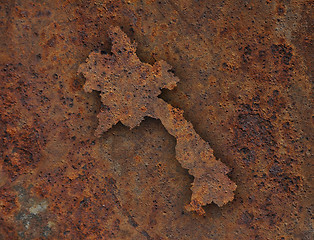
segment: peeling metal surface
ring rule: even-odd
[[[0,110],[0,239],[313,239],[311,203],[312,139],[311,80],[313,73],[313,2],[304,0],[292,1],[271,0],[255,1],[174,1],[2,1],[0,12],[1,43],[0,60],[1,65]],[[111,43],[106,32],[111,25],[118,26],[137,44],[137,55],[141,61],[151,64],[163,60],[171,65],[175,74],[180,80],[172,91],[163,90],[160,97],[176,108],[184,109],[184,118],[190,120],[197,133],[212,147],[214,156],[232,169],[228,177],[237,184],[234,200],[222,207],[212,204],[204,207],[205,217],[182,209],[189,203],[192,193],[189,188],[194,179],[177,163],[175,151],[176,140],[167,131],[159,120],[149,118],[131,130],[119,123],[98,138],[93,135],[98,125],[97,116],[102,105],[98,93],[85,93],[83,87],[85,80],[77,75],[78,66],[96,49],[110,53]]]

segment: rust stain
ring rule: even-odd
[[[96,131],[97,137],[110,128],[119,121],[132,129],[136,126],[147,116],[160,120],[170,134],[174,136],[177,140],[176,151],[176,156],[183,168],[188,169],[190,174],[194,176],[194,181],[192,184],[192,193],[191,202],[186,208],[190,211],[195,211],[202,215],[206,214],[202,207],[213,202],[220,206],[225,204],[233,199],[233,192],[236,188],[236,184],[229,179],[226,175],[231,170],[224,164],[215,158],[212,149],[209,144],[198,135],[193,128],[192,124],[183,118],[183,111],[170,105],[158,97],[161,93],[161,89],[165,88],[172,90],[176,85],[179,80],[171,71],[171,66],[163,61],[156,61],[153,66],[149,64],[141,62],[136,55],[136,46],[119,27],[110,27],[108,31],[112,42],[112,54],[102,54],[100,51],[91,53],[85,63],[80,65],[78,72],[83,74],[87,80],[84,86],[85,92],[99,91],[104,106],[98,116],[99,120],[99,125]]]

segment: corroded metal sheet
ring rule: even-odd
[[[304,0],[294,1],[269,0],[255,1],[170,1],[2,1],[0,11],[1,66],[0,109],[0,239],[311,239],[313,235],[311,216],[311,153],[312,133],[311,90],[313,42],[313,2]],[[180,80],[174,90],[163,90],[159,97],[173,106],[184,110],[184,118],[192,123],[197,133],[212,147],[214,156],[233,170],[227,176],[238,185],[233,201],[221,207],[211,204],[204,207],[205,217],[186,210],[184,206],[190,202],[192,193],[189,189],[195,179],[176,160],[176,139],[170,135],[159,120],[147,118],[131,130],[119,123],[98,138],[93,135],[98,125],[97,114],[104,108],[97,92],[86,93],[83,88],[86,79],[76,74],[80,64],[95,50],[111,53],[111,42],[107,34],[109,26],[119,26],[137,45],[137,55],[141,61],[151,65],[162,60],[170,64],[174,73]]]
[[[94,52],[89,55],[87,62],[80,65],[79,72],[83,73],[87,80],[84,86],[84,90],[88,92],[99,91],[104,108],[98,115],[99,121],[99,125],[96,131],[97,135],[101,135],[119,121],[132,129],[140,124],[144,117],[149,117],[161,120],[161,122],[170,134],[176,138],[176,152],[177,158],[181,165],[195,178],[191,188],[192,192],[191,203],[187,206],[187,210],[196,211],[201,215],[205,214],[202,206],[213,202],[220,206],[222,206],[233,199],[233,192],[237,186],[224,175],[230,172],[227,166],[220,161],[215,159],[212,148],[195,132],[191,123],[184,119],[182,110],[173,107],[157,96],[161,94],[161,89],[166,88],[172,90],[180,80],[171,73],[171,68],[166,62],[162,61],[155,62],[153,66],[146,63],[142,63],[136,55],[136,47],[119,27],[110,27],[108,31],[112,42],[112,55],[98,52]]]

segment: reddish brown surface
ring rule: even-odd
[[[311,220],[311,208],[312,196],[310,191],[312,126],[311,111],[312,43],[312,1],[235,1],[169,1],[33,1],[2,1],[0,20],[1,33],[0,140],[0,239],[273,239],[311,239],[313,235]],[[184,111],[184,117],[191,122],[200,136],[212,146],[216,157],[233,169],[229,176],[238,185],[234,200],[221,208],[213,204],[205,207],[206,217],[182,210],[192,195],[189,188],[194,179],[180,165],[175,157],[175,139],[168,134],[159,121],[149,118],[132,130],[119,124],[99,138],[93,136],[98,124],[97,116],[101,103],[97,93],[84,93],[82,86],[86,80],[76,75],[79,66],[95,48],[110,53],[111,46],[106,32],[110,25],[121,27],[133,41],[138,43],[137,54],[142,61],[152,64],[156,61],[163,60],[170,64],[180,81],[174,90],[162,92],[161,98]]]
[[[188,169],[188,171],[194,178],[191,189],[192,191],[191,201],[187,208],[190,211],[196,211],[203,216],[205,212],[202,206],[215,202],[219,207],[234,199],[233,191],[236,189],[236,185],[225,175],[231,171],[227,166],[214,157],[212,148],[194,130],[192,124],[185,119],[182,110],[173,107],[157,96],[161,94],[161,89],[166,88],[172,91],[179,79],[172,74],[171,68],[166,62],[162,61],[155,62],[153,66],[149,64],[141,62],[136,55],[136,43],[132,43],[123,31],[118,27],[110,27],[108,31],[112,44],[112,54],[107,54],[99,52],[92,52],[86,61],[79,66],[78,72],[83,74],[86,78],[86,82],[83,89],[87,92],[99,91],[103,107],[98,115],[99,123],[95,134],[98,136],[107,131],[114,125],[120,122],[132,129],[140,124],[144,117],[150,117],[159,119],[168,132],[170,134],[176,138],[176,157],[183,168]]]

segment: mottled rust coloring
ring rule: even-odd
[[[170,0],[148,1],[96,0],[84,1],[62,0],[40,1],[24,0],[20,1],[2,1],[0,12],[0,199],[0,240],[23,239],[108,239],[142,240],[177,239],[184,240],[231,239],[248,240],[281,239],[288,240],[313,238],[312,203],[313,170],[312,77],[314,73],[313,54],[313,1],[306,0],[290,1],[275,0],[249,1],[236,0],[220,1]],[[205,206],[206,217],[184,210],[184,205],[190,202],[193,177],[179,162],[175,149],[177,142],[158,119],[148,118],[132,130],[119,123],[97,138],[94,133],[98,126],[97,113],[107,108],[101,103],[98,91],[87,93],[83,89],[85,78],[77,73],[78,67],[94,49],[109,53],[112,45],[106,30],[112,25],[120,27],[132,41],[138,44],[136,54],[141,61],[153,65],[156,60],[162,59],[169,64],[180,81],[173,90],[164,89],[159,97],[176,108],[184,109],[184,117],[192,123],[195,130],[212,148],[215,156],[233,170],[227,175],[238,184],[234,199],[222,207],[212,204]]]
[[[202,207],[213,202],[221,206],[234,199],[233,191],[236,189],[236,184],[229,179],[226,175],[231,170],[224,164],[215,158],[213,151],[209,144],[200,137],[195,131],[191,123],[186,120],[183,116],[183,111],[170,105],[158,97],[161,93],[161,88],[173,89],[179,80],[170,70],[172,68],[165,61],[156,61],[153,66],[143,62],[136,56],[136,44],[131,42],[125,33],[118,27],[109,27],[109,35],[112,41],[112,54],[103,54],[100,52],[92,52],[85,63],[81,64],[78,71],[83,73],[87,80],[84,86],[85,92],[99,91],[104,108],[98,115],[99,123],[96,133],[99,136],[110,128],[119,121],[131,128],[138,126],[143,119],[147,116],[161,120],[162,123],[169,133],[175,137],[177,141],[176,150],[176,156],[182,167],[188,169],[190,174],[194,176],[194,181],[191,188],[192,192],[191,203],[185,207],[188,211],[197,211],[200,215],[206,214]]]

